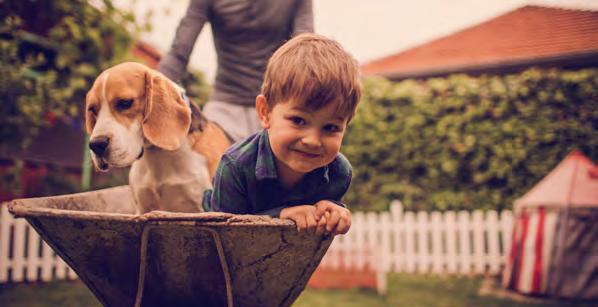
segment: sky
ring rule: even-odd
[[[315,32],[332,38],[338,41],[362,64],[385,56],[391,55],[463,29],[475,25],[524,5],[531,4],[558,7],[589,9],[598,10],[598,0],[416,0],[313,0]],[[162,53],[167,52],[173,39],[177,26],[187,7],[189,0],[115,0],[116,5],[131,10],[142,20],[148,10],[153,11],[151,22],[153,30],[142,34],[141,39],[153,45]],[[190,61],[190,67],[204,72],[208,82],[212,83],[216,68],[216,56],[212,43],[209,24],[202,31],[195,45]]]

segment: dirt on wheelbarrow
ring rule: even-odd
[[[132,195],[128,186],[124,186],[91,192],[50,197],[15,200],[9,203],[9,209],[16,217],[25,217],[41,236],[69,265],[105,306],[290,306],[300,294],[332,241],[328,238],[298,233],[293,223],[263,216],[237,215],[222,213],[181,213],[153,212],[135,216]]]

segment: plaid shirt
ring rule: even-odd
[[[303,179],[289,190],[283,187],[278,178],[275,162],[275,158],[272,152],[266,130],[263,130],[235,144],[227,150],[221,159],[214,180],[214,189],[204,192],[203,204],[205,211],[218,211],[239,214],[248,214],[269,215],[273,217],[279,217],[281,209],[298,205],[312,205],[321,200],[327,200],[342,205],[341,200],[348,189],[351,181],[352,171],[350,163],[342,154],[338,153],[335,159],[328,165],[314,170],[305,175]]]

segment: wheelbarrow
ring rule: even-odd
[[[132,192],[128,185],[96,191],[59,196],[13,200],[8,205],[9,211],[17,217],[24,217],[65,262],[73,269],[104,306],[290,306],[302,291],[331,243],[331,238],[298,233],[293,222],[263,216],[237,215],[222,213],[174,213],[157,211],[135,216]]]

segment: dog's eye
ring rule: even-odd
[[[93,116],[97,116],[97,111],[95,107],[90,106],[88,109],[88,110]]]
[[[132,105],[133,103],[133,99],[121,99],[117,101],[116,108],[121,111],[129,109]]]

